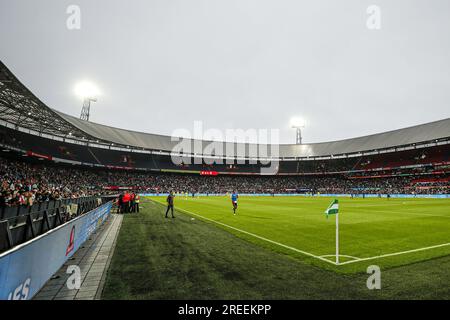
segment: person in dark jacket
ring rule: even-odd
[[[167,209],[165,214],[165,218],[168,218],[168,214],[169,210],[171,210],[172,218],[176,218],[174,216],[174,196],[175,198],[173,191],[171,191],[168,196],[166,200],[167,204]]]
[[[118,200],[118,209],[120,213],[124,213],[123,200],[123,193],[120,193]]]
[[[134,192],[130,194],[130,213],[134,213],[135,211],[135,198],[136,194]]]

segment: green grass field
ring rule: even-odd
[[[367,265],[376,264],[385,267],[396,266],[431,258],[450,254],[450,199],[381,199],[377,198],[357,199],[340,198],[340,265],[334,265],[335,257],[335,217],[331,215],[327,221],[323,213],[333,198],[315,197],[240,197],[237,215],[232,214],[230,199],[223,197],[212,197],[190,198],[178,197],[177,202],[178,209],[196,218],[205,219],[230,232],[245,239],[318,265],[342,272],[364,271]],[[163,202],[161,197],[152,200]]]
[[[176,198],[176,219],[164,219],[164,197],[145,199],[140,215],[125,215],[114,256],[108,274],[103,298],[110,299],[330,299],[337,298],[350,299],[449,298],[450,290],[441,284],[450,280],[450,200],[444,199],[354,199],[340,198],[340,242],[341,264],[335,266],[335,228],[334,215],[327,220],[324,211],[332,198],[276,197],[240,197],[237,215],[233,216],[230,199],[224,197]],[[382,290],[371,291],[366,288],[366,270],[369,265],[379,265],[382,271]]]

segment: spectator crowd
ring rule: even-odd
[[[135,198],[125,202],[134,203],[138,192],[159,193],[165,193],[171,191],[187,193],[225,193],[236,190],[240,193],[303,193],[307,192],[320,193],[387,193],[391,194],[400,193],[449,193],[449,181],[441,180],[436,183],[414,183],[415,175],[378,178],[361,177],[356,179],[343,175],[279,176],[249,176],[235,175],[203,176],[192,174],[160,173],[86,168],[31,163],[23,161],[0,158],[0,206],[30,206],[34,203],[65,198],[75,198],[92,195],[118,193],[118,190],[129,189],[133,193],[126,193]],[[126,205],[123,210],[136,210]],[[449,176],[448,172],[443,174],[444,178]]]

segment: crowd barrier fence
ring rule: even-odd
[[[273,194],[269,193],[261,193],[253,194],[243,193],[238,196],[287,196],[310,197],[346,197],[351,198],[352,194],[309,194],[287,193],[277,193]],[[389,196],[392,198],[423,198],[450,199],[450,194],[390,194]],[[358,198],[366,197],[369,198],[388,198],[387,194],[354,194],[353,197]],[[228,196],[231,194],[219,193],[213,193],[209,194],[203,193],[197,193],[193,195],[196,197],[199,196],[205,197],[206,196]],[[141,196],[154,197],[159,196],[164,197],[168,196],[168,193],[161,193],[157,194],[153,193],[143,193],[139,195]],[[184,197],[194,197],[191,193],[187,195],[183,194],[175,194],[175,196]]]
[[[9,250],[0,255],[0,300],[27,300],[32,298],[44,285],[61,267],[82,245],[89,237],[109,216],[112,205],[112,200],[47,232]]]

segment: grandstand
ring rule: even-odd
[[[280,152],[256,160],[269,160],[278,164],[272,175],[261,175],[262,169],[268,165],[256,161],[251,150],[272,150],[271,146],[224,142],[218,143],[235,151],[231,159],[228,153],[178,153],[173,151],[177,142],[172,137],[121,129],[82,120],[63,113],[46,105],[23,85],[5,65],[0,62],[0,161],[2,197],[0,204],[0,252],[11,250],[40,236],[107,205],[124,190],[155,196],[162,195],[173,190],[184,194],[223,195],[236,190],[243,194],[272,195],[376,195],[380,197],[387,195],[448,198],[450,194],[450,118],[424,124],[377,134],[337,141],[307,144],[282,144],[276,147]],[[203,150],[218,142],[188,140],[189,145],[200,144]],[[153,199],[149,205],[156,213],[159,209],[158,200]],[[68,214],[67,208],[73,204],[78,204],[75,214]],[[186,160],[179,164],[172,162],[174,156]],[[406,262],[397,260],[387,265],[398,266]],[[428,257],[412,258],[408,263],[420,261]],[[373,257],[361,257],[352,261],[365,260]],[[189,213],[190,205],[187,201],[185,213]],[[433,244],[423,241],[423,247]],[[318,260],[326,260],[324,253]],[[211,159],[217,159],[212,165]]]
[[[7,68],[4,64],[0,62],[0,143],[4,149],[18,152],[30,156],[62,163],[85,165],[99,167],[156,171],[173,170],[189,172],[206,170],[215,171],[221,174],[237,173],[242,174],[259,174],[262,165],[253,163],[249,152],[256,145],[233,143],[235,165],[219,164],[210,165],[208,160],[198,164],[174,165],[171,159],[176,142],[171,137],[115,128],[78,119],[48,107],[29,91]],[[390,175],[398,169],[415,169],[432,174],[438,172],[447,172],[449,163],[450,137],[450,118],[439,121],[378,134],[338,141],[299,145],[281,144],[277,155],[272,156],[268,147],[268,159],[279,162],[277,175],[339,174],[360,174],[370,172],[382,172]],[[194,157],[206,159],[215,158],[224,159],[228,154],[184,153],[176,155],[192,160]],[[201,141],[202,150],[214,142]],[[189,139],[189,144],[193,145],[195,141]],[[430,165],[436,169],[430,171]],[[267,146],[256,146],[257,149]]]

